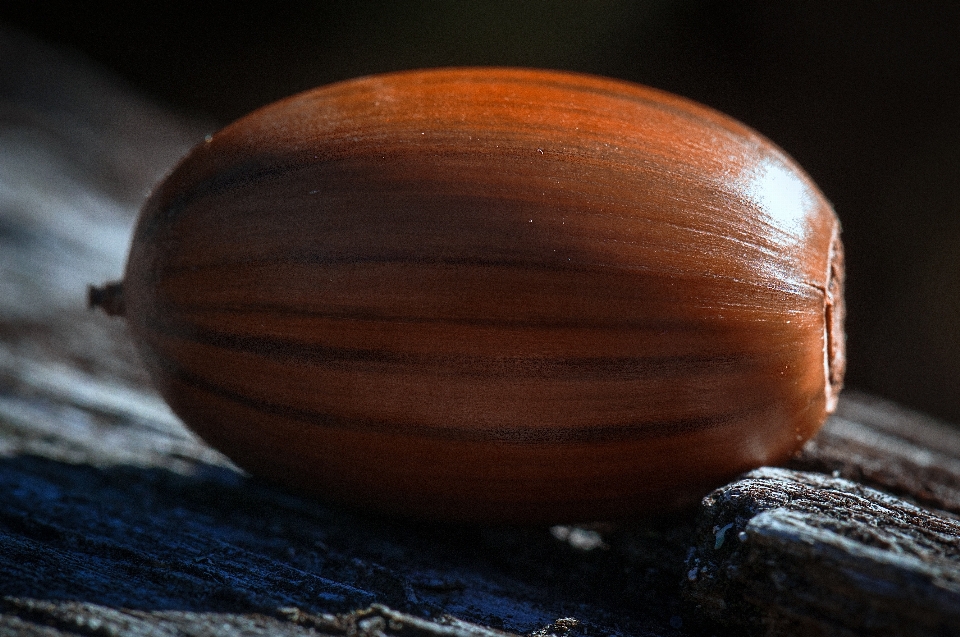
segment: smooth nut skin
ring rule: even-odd
[[[232,124],[192,151],[148,200],[139,221],[124,280],[125,315],[158,387],[178,415],[202,437],[248,471],[327,499],[397,514],[464,520],[546,522],[609,519],[686,506],[741,471],[786,459],[814,434],[836,403],[843,372],[842,254],[837,218],[819,190],[789,157],[754,131],[701,105],[641,86],[583,75],[508,69],[451,69],[373,76],[323,87],[270,105]]]

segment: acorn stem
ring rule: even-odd
[[[90,285],[88,289],[88,308],[93,309],[99,307],[109,316],[123,316],[125,312],[125,306],[122,282],[109,282],[100,287]]]

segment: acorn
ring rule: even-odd
[[[396,515],[467,521],[539,523],[606,520],[671,511],[695,504],[709,490],[752,468],[786,461],[813,435],[836,405],[844,371],[843,260],[837,216],[815,184],[784,152],[752,129],[702,105],[648,87],[586,75],[519,69],[459,68],[375,75],[315,89],[264,107],[224,128],[191,151],[149,197],[139,218],[123,282],[92,291],[91,303],[125,318],[157,388],[190,429],[250,473],[332,502]]]

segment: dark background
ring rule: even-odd
[[[285,95],[339,79],[395,69],[449,65],[509,65],[569,69],[633,80],[687,96],[730,114],[770,137],[803,165],[834,204],[843,224],[848,263],[848,386],[874,392],[960,423],[960,182],[960,2],[815,2],[752,0],[653,0],[648,2],[529,0],[421,2],[304,3],[219,4],[217,12],[203,6],[160,8],[131,3],[107,10],[94,3],[59,4],[7,2],[0,11],[0,22],[86,55],[121,75],[138,90],[176,111],[221,124]]]

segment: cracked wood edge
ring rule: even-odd
[[[687,563],[684,594],[693,611],[705,621],[768,635],[818,634],[841,635],[907,635],[960,634],[960,523],[871,488],[841,478],[784,469],[761,468],[714,492],[704,500],[698,523],[696,541]]]
[[[917,503],[953,515],[960,515],[960,429],[887,400],[856,392],[846,392],[835,416],[829,419],[817,436],[811,440],[790,464],[791,468],[832,474],[879,488]]]

